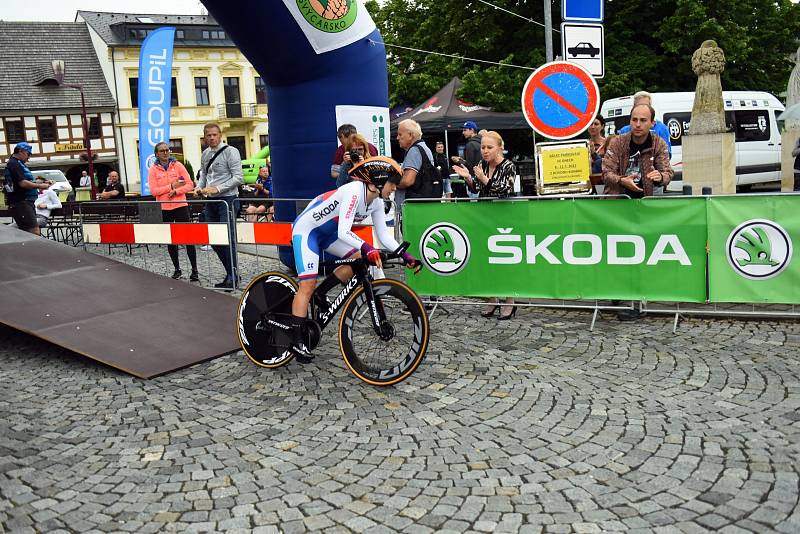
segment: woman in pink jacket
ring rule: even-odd
[[[194,184],[185,167],[171,156],[168,144],[160,141],[154,148],[156,160],[149,170],[148,179],[150,193],[161,203],[163,222],[191,222],[190,214],[186,200],[186,193],[194,190]],[[194,245],[186,245],[187,254],[192,268],[189,280],[195,282],[199,281],[199,276],[197,271],[196,250]],[[168,245],[168,252],[175,269],[172,278],[179,279],[182,275],[179,262],[177,245]]]

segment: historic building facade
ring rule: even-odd
[[[208,122],[217,122],[223,127],[223,140],[238,149],[243,160],[251,157],[268,143],[268,124],[265,86],[262,79],[213,18],[207,15],[141,15],[79,11],[76,20],[87,22],[102,70],[118,104],[116,127],[124,178],[133,191],[140,188],[138,144],[138,69],[141,44],[150,31],[162,26],[174,26],[176,30],[173,54],[170,129],[170,144],[173,151],[182,154],[196,172],[199,168],[202,149],[202,126]]]
[[[75,186],[83,170],[88,170],[81,103],[81,91],[63,84],[80,85],[84,96],[88,134],[96,174],[102,181],[110,170],[118,168],[114,117],[115,101],[103,76],[86,23],[26,22],[0,22],[0,49],[24,51],[19,54],[0,54],[0,166],[6,162],[17,142],[26,141],[34,147],[29,164],[30,169],[60,169]],[[59,77],[60,66],[53,67],[54,62],[63,62],[63,77]]]

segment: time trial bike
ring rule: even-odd
[[[313,350],[319,344],[323,332],[341,308],[338,334],[340,351],[349,370],[363,381],[373,385],[386,386],[398,383],[407,378],[415,371],[425,357],[429,340],[429,320],[424,306],[418,295],[402,281],[386,278],[373,280],[368,263],[363,257],[326,262],[322,265],[335,268],[344,265],[352,266],[353,276],[331,302],[317,289],[311,298],[308,317],[304,326],[306,346]],[[292,302],[298,286],[294,279],[281,272],[264,272],[255,277],[244,290],[238,306],[238,336],[245,354],[257,365],[269,368],[281,367],[291,361],[295,354],[291,349],[293,334],[291,319]],[[410,245],[406,241],[394,252],[380,251],[384,268],[403,263],[402,254]]]

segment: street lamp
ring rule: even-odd
[[[81,97],[82,119],[82,126],[84,142],[88,164],[91,188],[91,199],[95,201],[97,192],[95,182],[93,162],[89,132],[88,122],[85,104],[85,98],[82,86],[78,84],[72,84],[64,83],[65,64],[63,60],[52,60],[52,66],[55,78],[59,86],[77,89],[80,93]]]

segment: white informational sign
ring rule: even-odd
[[[565,23],[561,23],[562,53],[564,60],[578,64],[588,71],[594,78],[604,78],[604,26],[600,24]]]
[[[391,157],[389,107],[340,105],[335,108],[337,130],[342,124],[351,124],[355,126],[358,133],[364,136],[368,142],[376,147],[379,155]],[[394,222],[395,212],[393,208],[386,216],[387,225],[393,226]],[[371,224],[371,218],[367,218],[362,224]]]
[[[377,148],[379,155],[391,156],[389,107],[341,105],[335,108],[337,130],[342,124],[351,124],[355,126],[358,133],[362,135]],[[337,134],[332,131],[333,136]]]
[[[374,31],[375,25],[361,0],[350,1],[338,0],[323,3],[315,0],[282,0],[290,12],[317,54],[339,49],[355,42],[365,37]]]

